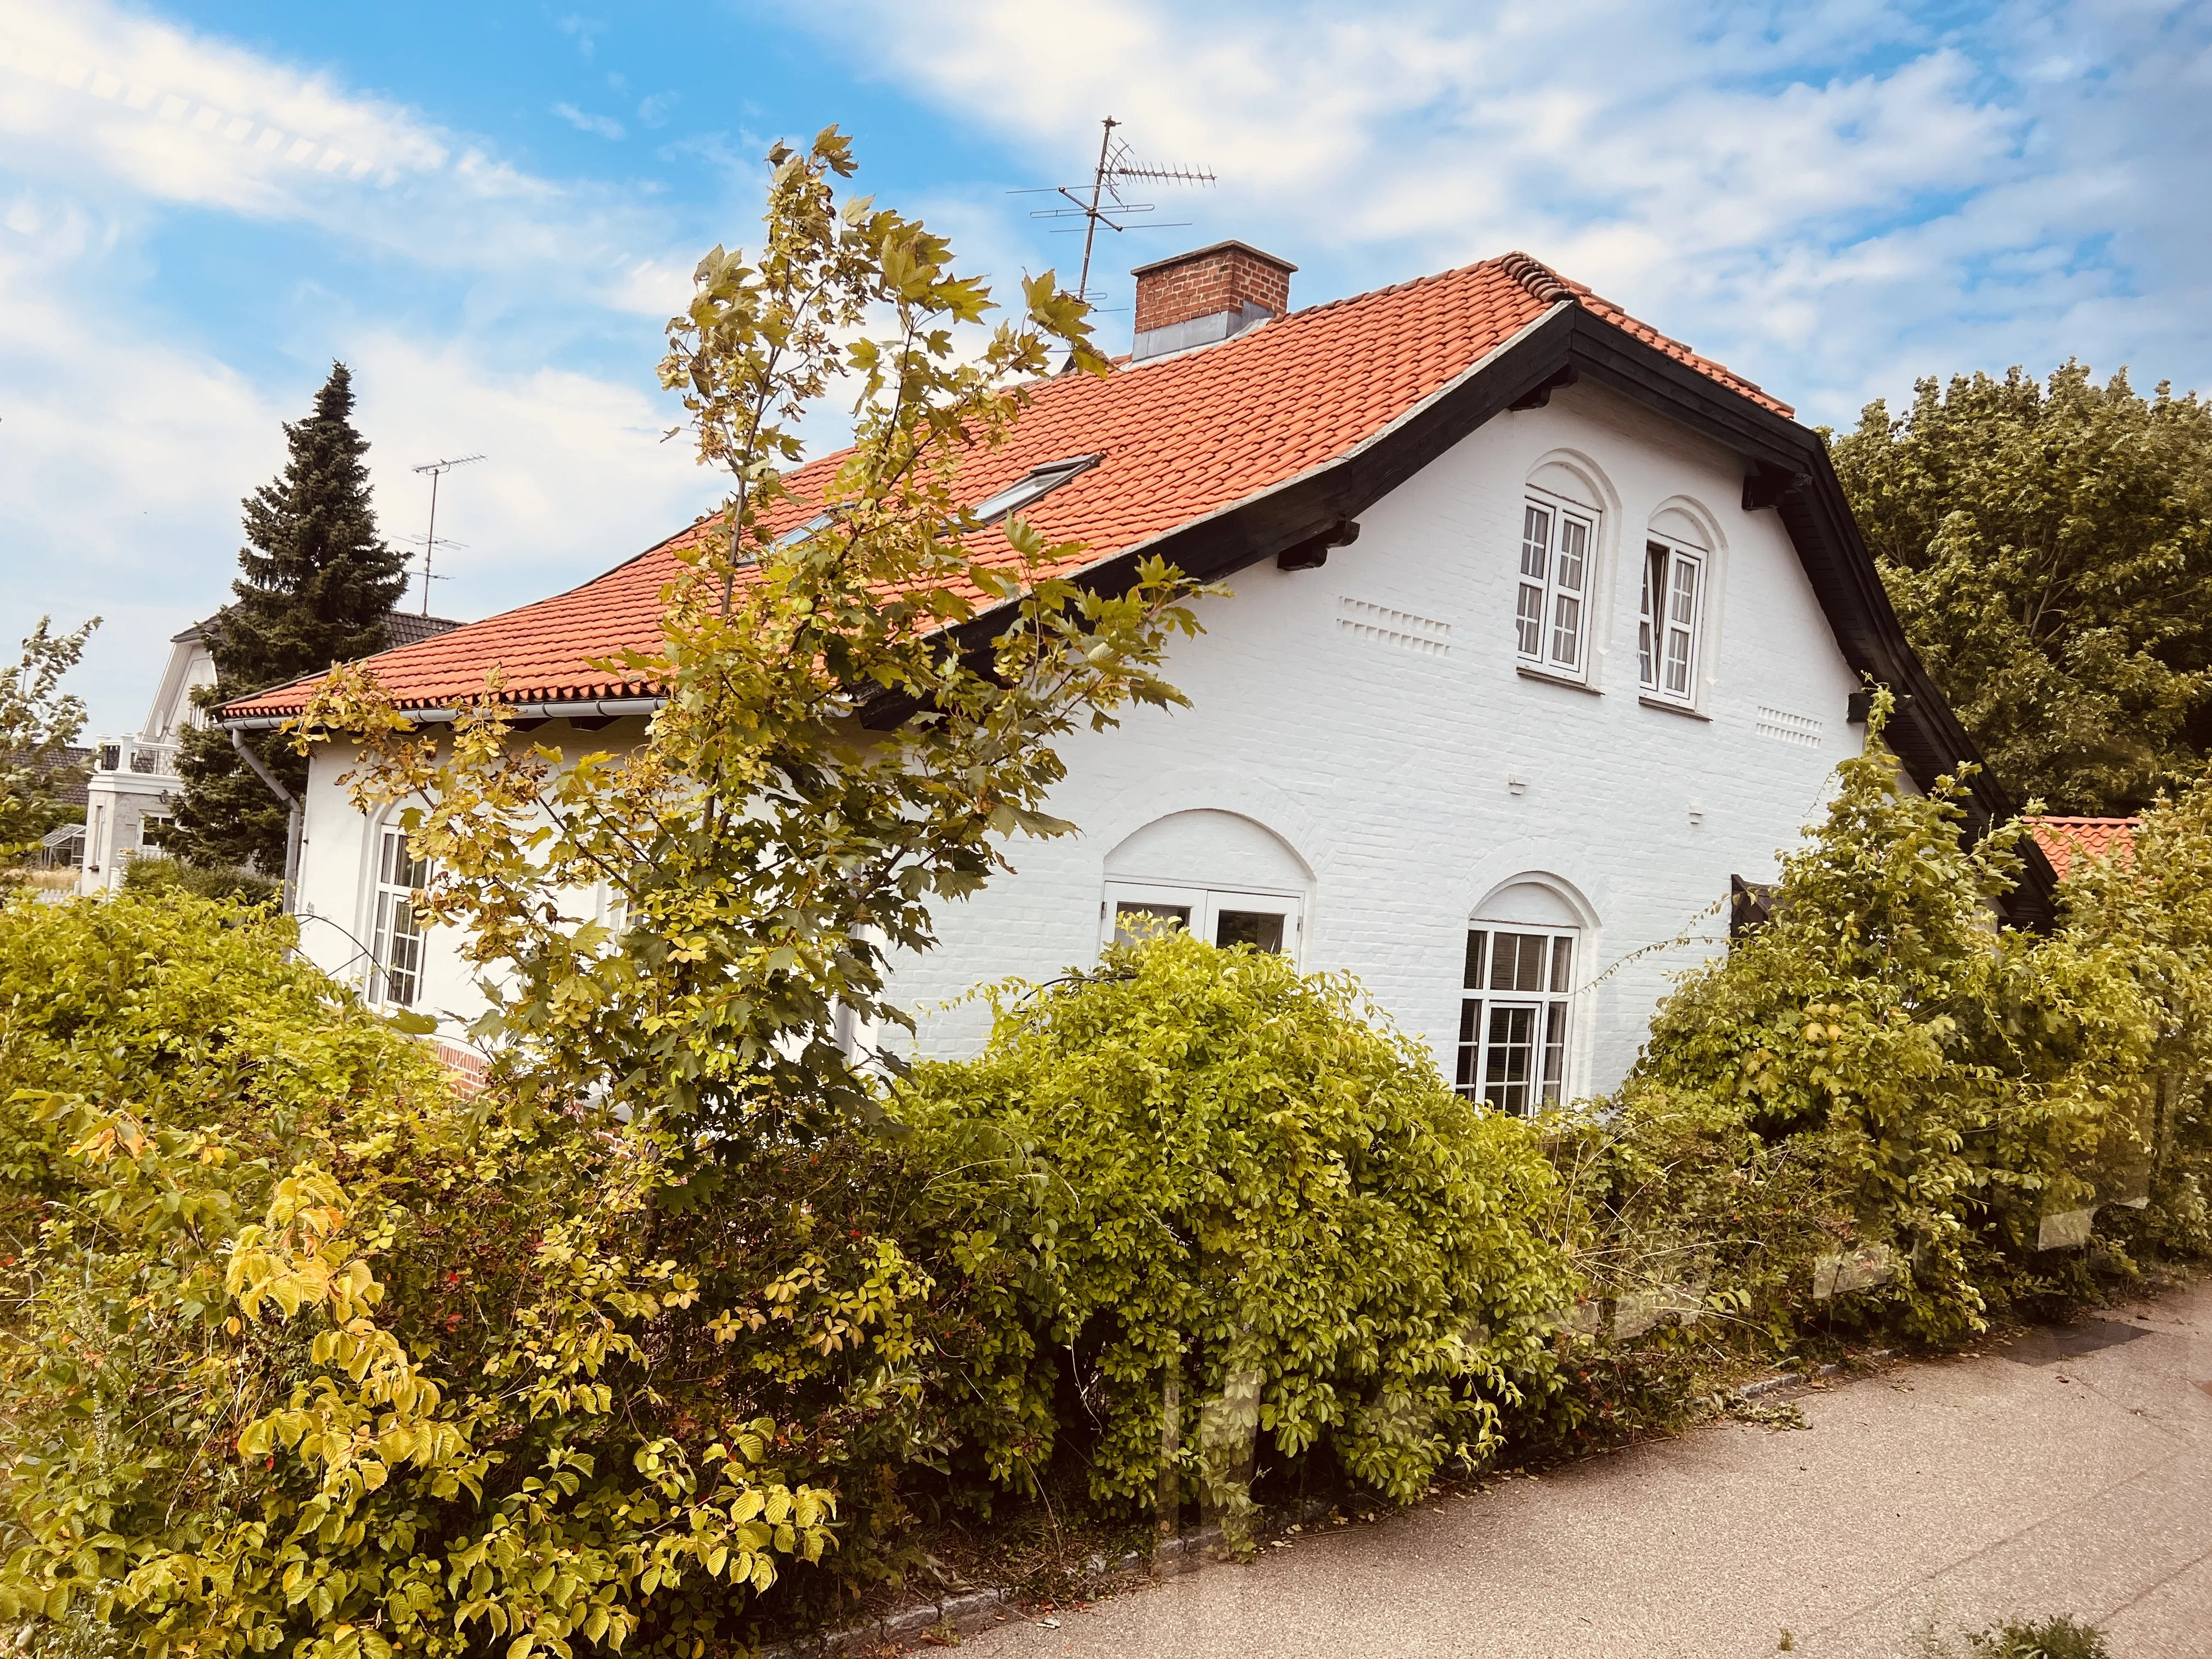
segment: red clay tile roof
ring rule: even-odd
[[[1568,301],[1785,418],[1794,412],[1751,384],[1519,253],[1295,313],[1213,346],[1121,368],[1107,378],[1064,375],[1042,384],[1007,442],[963,461],[963,489],[977,501],[1052,460],[1101,452],[1101,463],[1051,494],[1026,514],[1049,538],[1084,544],[1081,568],[1266,494],[1360,447],[1435,397],[1561,301]],[[587,659],[658,647],[661,590],[679,568],[673,554],[707,532],[696,524],[582,587],[375,657],[374,673],[401,708],[449,707],[478,692],[490,668],[501,667],[513,702],[590,701],[650,695],[652,687],[620,682],[589,667]],[[311,681],[231,702],[222,713],[232,720],[294,714],[304,705]],[[793,480],[803,499],[809,477],[824,478],[835,456],[802,468]]]
[[[2044,817],[2029,820],[2032,833],[2061,880],[2066,879],[2071,862],[2081,857],[2128,856],[2132,850],[2133,836],[2141,820],[2129,817]]]

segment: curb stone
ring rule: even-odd
[[[1743,1399],[1754,1399],[1784,1388],[1805,1382],[1809,1379],[1804,1372],[1784,1371],[1765,1379],[1741,1386],[1736,1392]],[[1826,1364],[1813,1369],[1811,1377],[1824,1378],[1838,1374],[1844,1369],[1839,1364]],[[1860,1358],[1869,1361],[1884,1361],[1894,1357],[1893,1350],[1884,1349],[1869,1352]]]
[[[812,1656],[835,1654],[861,1640],[883,1640],[916,1634],[949,1623],[963,1635],[995,1625],[1002,1612],[1017,1605],[1018,1591],[1010,1585],[973,1591],[890,1613],[873,1621],[762,1650],[761,1659],[811,1659]],[[1223,1542],[1223,1529],[1216,1523],[1179,1534],[1158,1544],[1149,1554],[1133,1550],[1115,1559],[1092,1554],[1084,1565],[1093,1575],[1136,1571],[1149,1561],[1179,1575],[1209,1565],[1209,1552]],[[1267,1514],[1253,1535],[1255,1540],[1276,1536],[1290,1527],[1334,1514],[1337,1506],[1328,1500],[1311,1500]]]

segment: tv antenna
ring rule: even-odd
[[[432,479],[428,532],[422,540],[424,562],[422,575],[423,583],[422,616],[429,616],[430,586],[433,580],[445,578],[434,575],[432,570],[433,556],[438,542],[434,533],[436,506],[440,480],[447,471],[486,459],[483,453],[443,459],[416,466],[412,470],[418,474],[428,474]],[[447,538],[447,546],[459,546],[464,544]]]
[[[1127,200],[1121,192],[1124,184],[1213,184],[1217,177],[1209,170],[1194,167],[1157,167],[1137,165],[1126,142],[1114,136],[1122,124],[1110,116],[1103,118],[1101,144],[1091,181],[1086,185],[1041,187],[1008,193],[1056,193],[1070,204],[1032,210],[1032,219],[1083,219],[1084,248],[1077,297],[1090,301],[1088,278],[1097,230],[1102,224],[1118,233],[1132,229],[1179,228],[1189,222],[1152,222],[1135,226],[1121,222],[1123,218],[1156,212],[1156,204]],[[1076,227],[1056,228],[1056,234],[1073,234]]]

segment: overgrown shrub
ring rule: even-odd
[[[1059,1352],[1072,1353],[1076,1388],[1097,1427],[1087,1451],[1091,1495],[1108,1504],[1151,1504],[1180,1474],[1232,1510],[1242,1499],[1242,1435],[1256,1426],[1287,1456],[1326,1440],[1350,1474],[1401,1501],[1418,1495],[1448,1455],[1482,1459],[1497,1445],[1500,1407],[1550,1385],[1550,1335],[1572,1298],[1572,1273],[1545,1225],[1559,1220],[1564,1197],[1529,1126],[1466,1103],[1444,1086],[1425,1048],[1393,1030],[1346,975],[1300,975],[1285,957],[1216,947],[1178,933],[1110,950],[1101,965],[1048,985],[996,987],[990,1042],[973,1061],[918,1065],[893,1103],[933,1175],[933,1200],[960,1235],[962,1266],[1003,1286],[988,1341],[971,1357],[981,1398],[971,1424],[999,1480],[1032,1478],[1075,1425],[1054,1419]]]
[[[198,898],[218,900],[238,899],[257,903],[272,903],[279,897],[280,882],[242,868],[210,868],[170,857],[141,857],[131,860],[124,872],[123,885],[127,890],[143,893],[180,892]]]
[[[1825,823],[1784,860],[1771,921],[1680,984],[1657,1012],[1648,1044],[1618,1098],[1619,1118],[1563,1126],[1559,1149],[1583,1171],[1602,1239],[1593,1261],[1621,1288],[1667,1280],[1694,1285],[1719,1315],[1741,1317],[1785,1345],[1813,1311],[1820,1262],[1856,1253],[1881,1285],[1828,1309],[1937,1339],[1981,1328],[1990,1305],[2051,1291],[2081,1259],[2039,1253],[2042,1218],[2115,1199],[2116,1172],[2149,1156],[2145,1103],[2174,1044],[2142,946],[2149,914],[2164,915],[2177,894],[2100,876],[2103,917],[2077,916],[2047,938],[1997,927],[1993,906],[2014,876],[2014,825],[1970,844],[1948,787],[1922,795],[1904,787],[1875,720],[1863,757],[1844,763]],[[2185,994],[2179,945],[2170,984]]]
[[[106,901],[0,909],[0,1218],[8,1309],[0,1324],[0,1419],[7,1424],[0,1617],[24,1620],[41,1650],[88,1620],[151,1653],[359,1655],[611,1644],[672,1655],[739,1640],[780,1557],[817,1558],[830,1544],[833,1497],[804,1480],[904,1406],[918,1277],[879,1239],[809,1236],[809,1218],[845,1219],[813,1189],[856,1184],[800,1152],[785,1163],[789,1182],[688,1219],[659,1143],[580,1107],[520,1121],[459,1101],[427,1052],[288,953],[293,924],[255,907],[126,892]],[[820,1405],[813,1419],[778,1424],[757,1407]]]
[[[2131,975],[2151,1010],[2156,1040],[2136,1104],[2149,1200],[2140,1211],[2116,1207],[2100,1215],[2100,1231],[2132,1248],[2181,1257],[2212,1255],[2212,1109],[2208,1109],[2207,1088],[2212,1079],[2212,774],[2177,795],[2162,798],[2143,815],[2130,850],[2112,858],[2077,860],[2063,887],[2067,934],[2084,948],[2102,950]]]
[[[2110,1659],[2111,1651],[2102,1631],[2061,1614],[2040,1620],[2012,1620],[1962,1634],[1955,1643],[1934,1628],[1924,1632],[1917,1645],[1920,1659]]]

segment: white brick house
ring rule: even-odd
[[[1858,748],[1869,679],[1899,693],[1892,741],[1921,786],[1974,752],[1905,643],[1816,437],[1771,398],[1522,255],[1278,318],[1291,266],[1233,243],[1149,267],[1140,276],[1139,356],[1106,381],[1047,387],[1006,453],[975,463],[975,500],[1012,485],[1049,489],[1024,510],[1049,533],[1088,543],[1083,580],[1111,585],[1149,552],[1234,590],[1200,605],[1204,636],[1176,648],[1167,672],[1193,702],[1065,744],[1068,775],[1050,807],[1082,833],[1012,848],[1018,872],[940,915],[941,949],[896,966],[894,997],[917,1008],[1006,975],[1042,979],[1091,957],[1129,909],[1170,913],[1209,937],[1288,951],[1307,969],[1351,971],[1468,1091],[1509,1108],[1610,1089],[1631,1063],[1668,978],[1717,948],[1732,876],[1762,880],[1818,807],[1834,763]],[[652,687],[605,684],[579,665],[645,636],[677,538],[581,589],[375,660],[400,703],[434,720],[501,665],[513,697],[562,745],[619,742],[653,707]],[[354,813],[337,786],[343,753],[316,761],[300,889],[311,951],[377,995],[465,1013],[475,1000],[448,949],[406,938],[407,866],[392,832]],[[976,1041],[982,1017],[973,1006],[924,1018],[922,1047],[952,1053]],[[281,720],[305,695],[300,687],[227,708],[238,724]],[[2034,854],[2014,918],[2047,917],[2051,872]],[[1985,776],[1973,785],[1976,827],[2014,810]]]

